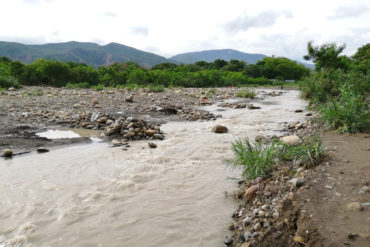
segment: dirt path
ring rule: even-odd
[[[316,227],[322,238],[318,243],[311,246],[349,246],[366,247],[370,246],[370,204],[370,192],[369,188],[370,182],[370,134],[348,135],[340,135],[332,132],[328,132],[323,135],[324,144],[328,151],[332,159],[323,166],[318,167],[312,175],[311,188],[306,193],[302,194],[301,198],[306,200],[305,208],[312,216],[312,224]],[[352,206],[352,210],[350,204],[356,202],[369,206],[363,206],[361,210]]]

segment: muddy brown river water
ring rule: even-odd
[[[133,142],[127,152],[119,148],[111,148],[108,144],[99,142],[54,149],[50,153],[25,155],[8,160],[0,160],[0,247],[31,246],[147,246],[176,246],[180,247],[197,246],[223,246],[223,237],[227,235],[226,226],[235,207],[235,203],[232,197],[225,198],[225,190],[231,194],[236,187],[236,181],[226,177],[240,177],[240,171],[226,169],[222,162],[223,159],[232,157],[231,142],[237,138],[249,137],[253,141],[256,135],[282,135],[283,122],[303,121],[305,114],[296,114],[293,110],[306,108],[306,102],[300,99],[298,91],[286,91],[283,95],[275,97],[268,96],[254,105],[263,107],[259,110],[233,109],[217,112],[220,107],[210,106],[206,109],[223,115],[222,119],[206,122],[171,122],[160,127],[166,134],[165,141],[156,141],[157,149],[149,149],[146,141]],[[230,131],[226,134],[215,134],[210,131],[215,124],[226,125]]]

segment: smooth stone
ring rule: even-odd
[[[359,202],[351,202],[353,203],[349,203],[347,206],[347,209],[350,211],[362,211],[363,209],[363,205]]]
[[[294,179],[291,179],[287,182],[290,183],[294,186],[292,187],[301,187],[305,182],[306,181],[302,178],[292,178]]]
[[[120,141],[117,139],[113,139],[111,142],[112,145],[114,146],[118,146],[122,144],[121,141]]]
[[[217,133],[224,133],[228,132],[228,128],[225,126],[220,125],[216,125],[212,128],[212,132]]]
[[[13,150],[9,149],[4,149],[3,152],[3,156],[6,157],[12,157],[13,155]]]
[[[250,225],[251,221],[252,222],[251,218],[247,217],[243,219],[243,222],[244,226]]]
[[[224,244],[227,246],[231,246],[233,242],[233,239],[231,238],[227,238],[224,240]]]
[[[244,234],[245,239],[247,239],[251,238],[253,234],[251,233],[253,232],[248,231],[247,230]]]
[[[291,135],[289,136],[285,136],[281,138],[280,137],[280,141],[284,143],[292,146],[297,145],[301,142],[300,136],[299,138],[297,135]]]
[[[258,232],[254,232],[252,235],[253,238],[256,238],[260,236],[260,233]]]
[[[241,243],[245,242],[246,240],[243,234],[240,234],[238,238]]]
[[[258,213],[259,217],[264,217],[266,213],[265,211],[261,210],[260,209]]]
[[[257,231],[261,230],[262,227],[260,223],[259,222],[257,223],[253,226],[253,228],[256,232]]]
[[[152,142],[148,142],[148,146],[151,148],[153,148],[153,149],[157,147],[157,144],[156,144]]]
[[[37,152],[39,153],[43,153],[51,151],[44,147],[39,147],[38,149],[37,147]]]
[[[266,204],[262,206],[261,209],[265,211],[267,211],[270,207]]]

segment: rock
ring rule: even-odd
[[[363,186],[362,189],[364,192],[370,192],[370,187],[368,186]]]
[[[266,211],[270,208],[269,205],[266,204],[262,206],[261,209],[265,211]]]
[[[228,128],[224,126],[220,125],[216,125],[212,128],[212,132],[217,133],[224,133],[228,132]]]
[[[298,113],[300,113],[304,111],[300,109],[299,109],[298,109],[293,112]]]
[[[296,236],[293,238],[294,242],[300,243],[304,243],[304,241],[303,237],[299,236]]]
[[[243,234],[239,234],[238,238],[241,243],[245,242],[246,240]]]
[[[246,231],[245,233],[244,231],[244,236],[246,240],[247,240],[252,237],[252,232],[248,231]]]
[[[235,224],[232,222],[228,224],[227,228],[231,231],[233,231],[235,228]]]
[[[256,184],[251,186],[246,190],[245,196],[245,200],[248,201],[252,199],[258,190],[259,186],[260,185]]]
[[[115,146],[120,146],[122,144],[121,141],[120,141],[117,139],[113,139],[111,142],[112,145]]]
[[[154,134],[153,137],[154,139],[163,140],[164,140],[164,135],[160,134]]]
[[[350,211],[362,211],[363,209],[363,207],[361,203],[359,202],[351,202],[353,203],[349,203],[347,206],[347,209]]]
[[[228,237],[224,240],[224,244],[227,246],[231,246],[233,243],[233,239],[232,238],[228,238]]]
[[[157,147],[157,144],[156,144],[152,142],[148,142],[148,146],[151,148],[153,148],[153,149]]]
[[[134,98],[134,96],[132,95],[128,96],[130,97],[125,98],[125,101],[131,103],[133,102]]]
[[[49,151],[47,148],[43,147],[39,147],[38,149],[37,147],[37,152],[40,153],[50,152]]]
[[[155,130],[149,129],[144,132],[149,136],[154,136],[155,133],[156,135],[157,131]]]
[[[93,99],[92,103],[94,106],[99,105],[99,101],[97,99]]]
[[[258,232],[254,232],[252,235],[253,238],[258,238],[260,235],[260,233]]]
[[[260,217],[264,217],[266,214],[266,212],[262,210],[259,210],[258,215]]]
[[[14,87],[10,87],[9,89],[8,87],[8,91],[15,91],[15,88]]]
[[[291,183],[293,187],[297,187],[297,188],[302,186],[305,182],[306,181],[302,178],[295,178],[291,179],[287,182],[290,183]]]
[[[281,138],[280,137],[280,141],[281,141],[286,144],[293,146],[298,145],[301,141],[300,137],[299,137],[296,135],[291,135],[289,136],[285,136]]]
[[[255,109],[261,109],[261,107],[253,106],[255,105],[251,104],[249,106],[248,104],[248,109],[254,110]]]
[[[4,149],[3,152],[3,156],[6,157],[12,157],[13,155],[13,150],[9,149]]]
[[[252,219],[248,217],[247,217],[243,219],[243,225],[246,226],[250,225],[252,221]]]
[[[259,222],[257,223],[253,226],[253,228],[256,232],[257,231],[261,230],[262,227],[260,223]]]
[[[361,204],[363,205],[361,206],[365,207],[369,206],[370,208],[370,202],[365,202]]]
[[[279,218],[279,212],[275,211],[273,214],[273,218]]]

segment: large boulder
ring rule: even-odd
[[[286,144],[293,146],[300,144],[301,140],[297,135],[292,135],[288,136],[285,136],[281,138],[280,137],[280,141]]]
[[[216,125],[212,128],[212,132],[217,133],[224,133],[228,132],[228,128],[225,126],[220,125]]]

